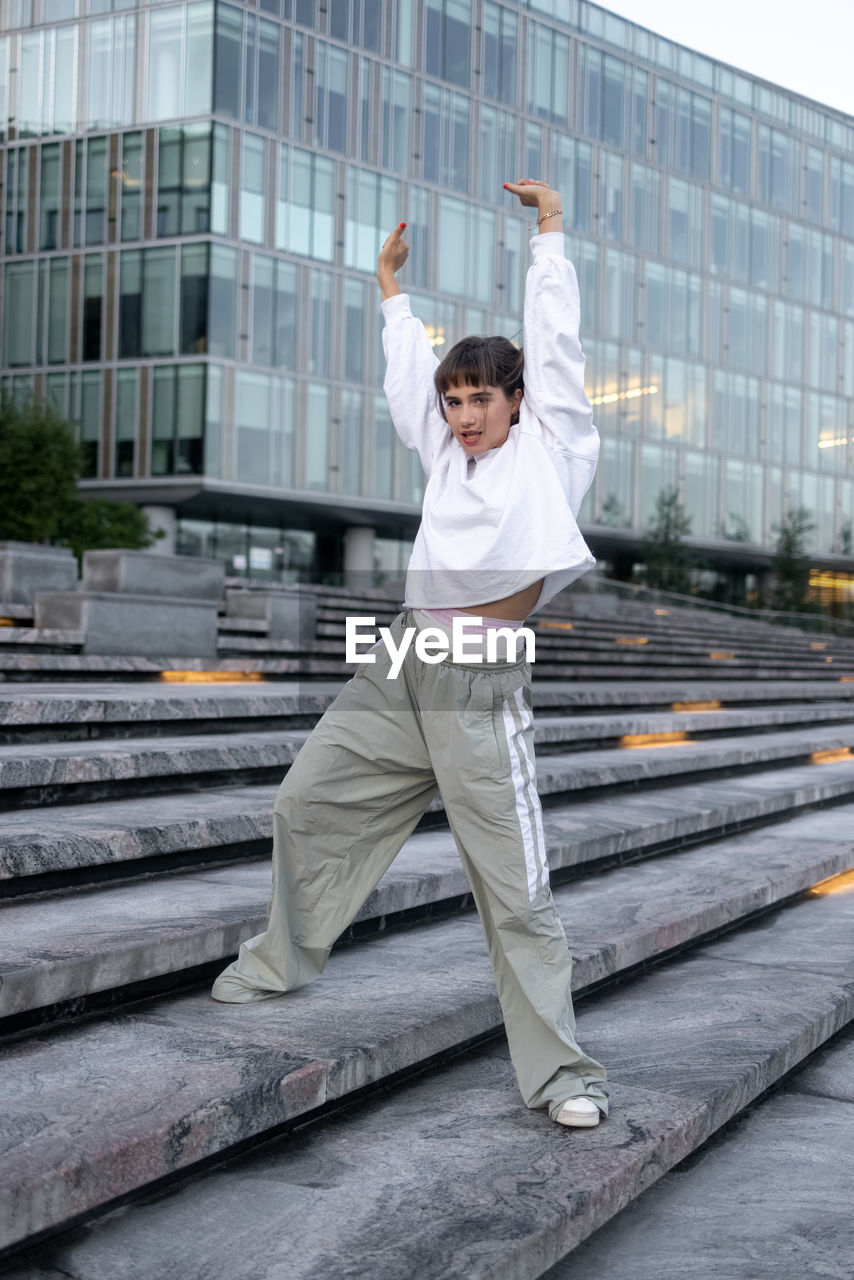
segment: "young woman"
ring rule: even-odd
[[[504,338],[467,338],[455,345],[440,364],[395,277],[408,255],[402,224],[387,238],[378,260],[387,368],[385,387],[395,428],[407,446],[417,450],[428,478],[421,522],[408,570],[404,608],[390,628],[398,648],[405,627],[434,628],[451,638],[454,617],[481,618],[482,661],[425,663],[410,645],[396,679],[390,677],[390,653],[378,644],[321,719],[279,789],[274,812],[273,886],[266,932],[248,941],[213,986],[214,998],[228,1002],[258,1001],[301,987],[319,977],[330,951],[416,825],[438,788],[484,926],[513,1063],[524,1102],[566,1126],[594,1126],[608,1110],[605,1070],[578,1047],[570,987],[572,961],[550,891],[541,813],[535,778],[530,664],[511,652],[505,661],[487,660],[486,637],[497,626],[514,629],[594,563],[574,518],[595,471],[600,443],[584,388],[576,276],[564,253],[559,194],[544,183],[526,180],[505,187],[538,214],[525,295],[525,355]]]

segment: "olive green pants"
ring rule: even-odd
[[[547,1107],[553,1119],[567,1098],[587,1094],[607,1116],[608,1098],[603,1067],[583,1053],[576,1042],[571,990],[572,959],[551,895],[534,761],[531,671],[527,661],[457,664],[448,659],[434,666],[421,661],[411,645],[397,678],[386,679],[391,660],[385,646],[374,647],[375,665],[362,664],[315,727],[281,785],[274,807],[273,885],[265,932],[242,944],[237,960],[216,979],[213,996],[228,1003],[262,999],[304,986],[320,976],[331,949],[400,850],[438,789],[486,934],[512,1060],[523,1099],[530,1108]],[[405,626],[415,626],[412,613],[397,616],[390,630],[398,646]]]

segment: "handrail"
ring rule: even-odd
[[[824,613],[806,613],[752,608],[664,590],[602,577],[590,578],[587,584],[591,594],[596,594],[601,586],[620,596],[652,601],[661,600],[671,601],[682,607],[700,608],[718,611],[752,620],[766,621],[775,625],[797,626],[809,630],[828,630],[835,633],[854,636],[854,622],[836,618]]]

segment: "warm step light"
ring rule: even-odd
[[[826,648],[826,642],[810,642],[810,649],[815,650],[822,650]]]
[[[15,622],[12,618],[0,617],[0,626],[5,627],[15,627]]]
[[[621,644],[631,645],[638,644],[648,644],[648,638],[644,637],[617,637],[614,643]]]
[[[630,734],[622,736],[619,741],[619,746],[624,748],[655,747],[668,746],[690,741],[685,731],[672,731],[670,732]]]
[[[810,756],[810,763],[829,763],[851,758],[853,754],[851,748],[843,747],[814,752]]]
[[[728,660],[736,658],[734,652],[722,651],[711,651],[709,654],[709,658],[715,660]]]
[[[810,887],[808,892],[815,896],[823,896],[834,893],[854,891],[854,867],[846,871],[827,878]]]
[[[669,615],[669,610],[660,608],[654,609],[654,614],[658,616],[665,616]]]
[[[168,683],[183,683],[187,684],[261,682],[266,677],[260,672],[220,671],[195,671],[165,670],[160,673],[160,681]]]
[[[546,628],[570,630],[574,628],[572,622],[562,622],[545,620],[539,622],[539,628]]]
[[[672,711],[677,712],[700,712],[721,710],[722,706],[721,702],[716,700],[708,701],[684,702],[676,702],[671,704]]]
[[[840,682],[854,682],[854,675],[847,675],[839,677]]]

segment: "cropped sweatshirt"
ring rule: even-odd
[[[517,424],[511,426],[506,443],[477,457],[474,468],[439,411],[434,375],[438,362],[423,324],[412,314],[408,295],[402,293],[384,301],[383,343],[387,361],[384,388],[395,428],[406,447],[417,451],[427,478],[420,525],[408,567],[404,605],[414,609],[471,607],[505,598],[544,578],[542,589],[532,612],[540,610],[557,592],[596,564],[575,522],[582,499],[594,477],[599,451],[599,438],[583,383],[584,359],[579,340],[580,305],[576,273],[564,253],[564,233],[545,233],[531,238],[532,262],[527,273],[524,310],[524,393]]]

